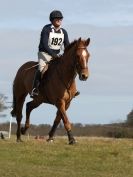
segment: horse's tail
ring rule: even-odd
[[[14,89],[14,81],[13,84],[13,89],[12,87],[13,91],[12,89],[13,93],[13,97],[12,108],[13,108],[11,112],[12,117],[16,117],[16,99]]]

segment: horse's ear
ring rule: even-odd
[[[88,38],[85,43],[86,43],[86,46],[88,46],[90,42],[90,38]]]
[[[81,41],[81,36],[78,40],[79,44]]]
[[[81,41],[81,36],[77,41],[77,48],[78,46],[79,45]]]

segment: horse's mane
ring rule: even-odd
[[[72,49],[73,44],[74,46],[77,41],[78,40],[76,40],[75,40],[72,42],[65,48],[64,53],[67,52],[71,47]],[[61,59],[59,59],[63,56],[59,57],[55,59],[50,61],[50,65],[53,64],[51,65],[55,64],[53,65],[60,63],[61,61]]]
[[[75,40],[69,44],[65,49],[64,53],[68,51],[73,45],[76,45],[74,44],[78,41],[76,40]]]
[[[55,59],[50,61],[50,65],[54,65],[53,64],[55,65],[59,63],[60,63],[60,58],[62,57],[57,57],[59,58],[55,58]]]

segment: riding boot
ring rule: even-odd
[[[33,98],[34,96],[38,96],[39,92],[39,87],[41,80],[41,73],[38,69],[35,73],[35,76],[33,82],[32,91],[30,97]]]

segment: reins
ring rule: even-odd
[[[69,90],[77,74],[77,70],[76,72],[77,68],[76,70],[78,64],[76,63],[74,63],[74,71],[75,75],[74,76],[68,83],[68,84],[65,83],[62,77],[62,76],[59,71],[59,68],[56,67],[56,71],[61,82],[62,82],[66,89],[68,93],[70,98],[71,98],[71,95]],[[84,47],[78,47],[78,49],[84,49],[87,47],[82,46]],[[84,69],[88,69],[86,68],[81,68]]]
[[[68,84],[66,84],[61,76],[61,74],[60,74],[58,69],[57,68],[56,66],[56,70],[59,77],[63,84],[66,88],[67,90],[71,87],[72,83],[76,76],[76,71],[74,77],[70,80]],[[75,66],[75,68],[76,68],[76,67]],[[68,85],[68,86],[67,87],[67,85]]]
[[[25,71],[29,70],[33,68],[34,68],[39,65],[39,63],[37,64],[25,69]]]

